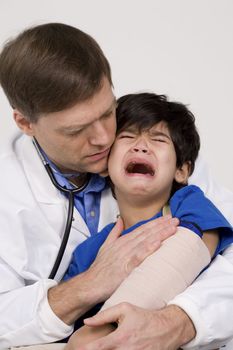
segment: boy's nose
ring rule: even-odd
[[[136,152],[148,153],[148,149],[144,147],[136,146],[134,148],[133,146],[133,151]]]
[[[135,145],[134,143],[134,147],[133,145],[132,149],[135,153],[136,152],[148,153],[149,152],[149,148],[146,142],[147,141],[141,138],[138,140],[137,141]]]

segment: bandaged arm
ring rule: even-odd
[[[147,258],[135,269],[131,273],[122,283],[109,299],[103,305],[102,310],[108,308],[121,302],[128,302],[135,305],[149,309],[153,308],[158,309],[163,307],[174,297],[186,289],[206,266],[211,262],[210,254],[205,244],[200,237],[187,228],[179,227],[176,234],[164,241],[160,249]]]

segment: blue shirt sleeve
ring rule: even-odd
[[[218,209],[214,205],[210,200],[206,198],[202,190],[196,186],[190,185],[191,186],[186,186],[178,191],[174,194],[170,201],[170,206],[172,215],[180,219],[181,226],[184,226],[189,228],[200,236],[202,236],[201,232],[211,230],[218,230],[219,236],[219,243],[217,248],[215,254],[216,255],[224,250],[228,246],[233,242],[233,232],[232,227],[230,224]],[[190,223],[192,227],[188,227],[187,223]],[[187,224],[182,225],[183,222]]]
[[[105,227],[102,231],[95,235],[90,237],[78,246],[73,253],[72,257],[71,262],[67,271],[62,280],[67,280],[74,276],[83,272],[88,269],[95,259],[97,255],[100,248],[108,236],[115,224],[111,223]]]
[[[205,197],[204,194],[197,186],[192,185],[190,186],[186,186],[175,193],[170,200],[170,208],[173,216],[180,219],[180,225],[188,228],[197,234],[202,238],[202,232],[205,231],[217,229],[219,233],[219,243],[215,253],[215,256],[222,251],[233,242],[233,232],[232,227],[218,209],[214,205],[214,204]],[[101,232],[89,238],[78,246],[75,250],[68,270],[63,279],[66,280],[88,269],[95,259],[102,244],[103,244],[115,224],[111,223],[104,228]],[[161,211],[149,220],[141,221],[123,232],[122,234],[127,234],[135,228],[152,219],[161,216]]]

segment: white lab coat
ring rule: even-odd
[[[66,337],[71,333],[72,327],[65,325],[50,309],[47,299],[47,290],[57,282],[47,279],[57,255],[65,225],[68,205],[65,198],[51,183],[29,137],[17,135],[0,155],[0,185],[1,189],[0,212],[0,273],[1,279],[0,294],[0,349],[18,345],[31,344],[50,342]],[[196,339],[187,346],[191,349],[212,349],[233,336],[233,248],[228,248],[224,257],[219,257],[206,272],[208,279],[204,274],[189,288],[171,302],[182,307],[190,315],[198,332]],[[201,186],[208,196],[222,211],[233,224],[233,194],[229,191],[218,188],[206,172],[201,160],[191,182]],[[55,279],[60,280],[68,265],[72,252],[76,246],[89,236],[88,228],[77,211],[75,210],[69,242],[61,264]],[[115,219],[118,209],[115,201],[108,190],[102,192],[99,229]],[[218,340],[208,345],[216,336]],[[209,292],[212,287],[213,293]],[[197,287],[202,284],[202,288]]]
[[[0,350],[15,345],[49,342],[64,338],[71,333],[72,328],[66,325],[54,315],[48,304],[46,296],[48,288],[57,283],[47,279],[56,258],[64,231],[67,214],[68,202],[64,196],[53,186],[35,149],[30,138],[26,136],[16,136],[1,154],[0,159],[0,237],[0,274],[1,278],[0,291]],[[89,236],[88,228],[78,212],[74,209],[74,219],[67,248],[55,279],[60,280],[66,270],[74,248]],[[102,192],[101,200],[99,230],[108,223],[114,221],[118,212],[116,201],[112,197],[109,189]]]

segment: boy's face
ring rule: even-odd
[[[40,118],[34,123],[27,122],[23,116],[20,120],[20,116],[15,115],[15,119],[19,127],[27,134],[31,136],[35,136],[40,145],[49,157],[61,170],[71,172],[84,172],[99,173],[106,170],[109,151],[115,137],[116,127],[116,116],[115,118],[116,102],[110,84],[107,79],[104,78],[102,88],[93,97],[86,101],[78,103],[72,107],[62,111],[50,113]]]
[[[109,174],[114,185],[116,196],[123,194],[124,195],[143,196],[150,198],[169,198],[172,185],[174,179],[180,183],[186,182],[188,175],[188,166],[184,165],[181,169],[177,169],[176,164],[176,152],[168,128],[164,122],[160,122],[147,131],[139,132],[133,128],[120,132],[116,138],[110,154],[108,166]]]

